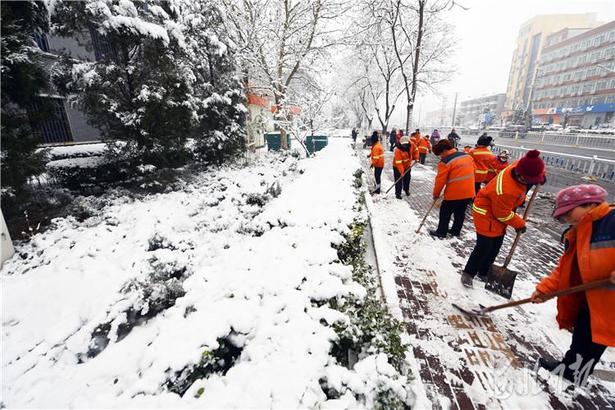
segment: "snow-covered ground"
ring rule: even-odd
[[[402,379],[382,353],[363,355],[351,370],[338,364],[330,352],[332,342],[338,337],[332,325],[349,321],[347,316],[325,303],[332,298],[365,297],[366,289],[352,279],[352,267],[341,264],[333,244],[339,244],[356,215],[357,192],[353,185],[353,173],[360,165],[347,140],[335,140],[314,158],[302,159],[270,154],[246,168],[226,167],[204,173],[182,191],[153,195],[141,201],[122,197],[114,199],[98,215],[80,222],[72,218],[55,220],[55,227],[16,247],[17,254],[2,267],[2,407],[139,407],[276,408],[370,406],[383,385],[408,398]],[[340,398],[328,401],[322,383],[342,393]]]
[[[388,305],[401,319],[404,308],[412,316],[404,318],[419,330],[411,336],[410,345],[417,350],[441,363],[444,372],[438,374],[439,380],[433,381],[422,374],[413,382],[417,408],[447,407],[456,405],[455,398],[441,393],[443,382],[450,387],[451,391],[461,390],[474,404],[495,408],[553,408],[551,399],[554,394],[567,406],[572,406],[579,394],[591,400],[592,394],[581,390],[563,392],[569,386],[556,377],[549,378],[543,370],[538,377],[533,363],[523,363],[519,357],[538,359],[528,346],[538,346],[559,359],[569,347],[571,334],[558,328],[555,318],[556,308],[554,300],[539,305],[529,304],[511,310],[494,312],[489,315],[488,322],[465,320],[453,306],[452,302],[467,307],[489,306],[505,302],[500,297],[485,291],[477,280],[474,289],[463,288],[458,276],[467,258],[460,255],[457,249],[474,243],[474,231],[471,220],[466,220],[462,239],[451,238],[444,240],[434,239],[426,233],[430,229],[434,229],[438,211],[433,209],[431,217],[420,233],[415,233],[426,209],[412,209],[409,205],[417,202],[396,199],[391,191],[388,196],[376,195],[367,201],[379,264]],[[435,173],[430,167],[418,165],[412,170],[411,195],[430,195]],[[403,278],[429,287],[429,292],[417,290],[420,305],[397,296],[399,288],[392,278]],[[536,284],[532,276],[520,275],[515,286],[514,299],[530,296]],[[615,351],[608,349],[597,369],[615,369]],[[510,268],[522,272],[529,267],[523,263],[529,256],[518,251]],[[530,227],[532,240],[554,242],[550,235]],[[615,387],[613,382],[593,378],[591,386],[602,385],[602,393]],[[413,374],[421,374],[420,358],[413,357]],[[388,188],[392,183],[390,172],[383,173],[383,188]],[[468,370],[474,374],[472,384],[458,376]],[[514,334],[529,345],[524,345],[509,336]],[[429,360],[424,365],[434,368]]]

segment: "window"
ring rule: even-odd
[[[33,37],[35,41],[38,46],[42,51],[49,52],[49,47],[48,38],[46,34],[44,33],[34,33]]]
[[[606,89],[608,86],[609,81],[605,80],[601,80],[596,83],[595,91],[600,91]]]
[[[41,122],[35,127],[33,127],[33,134],[37,136],[42,143],[67,142],[73,140],[69,125],[64,103],[64,99],[59,98],[37,97],[31,106],[27,110],[31,119],[33,113],[42,110],[46,104],[51,104],[53,111],[51,117]]]

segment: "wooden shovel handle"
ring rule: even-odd
[[[404,177],[407,172],[411,170],[411,168],[419,161],[414,161],[408,169],[404,171],[404,172],[387,190],[384,195],[386,196],[397,183]]]
[[[510,250],[507,256],[503,265],[503,268],[507,268],[512,259],[515,250],[518,244],[522,232],[517,232],[517,233],[513,242]],[[532,194],[528,202],[525,210],[523,216],[524,221],[526,221],[529,214],[529,211],[534,200],[539,190],[539,185],[536,185]]]
[[[441,198],[434,199],[431,205],[427,211],[420,224],[416,231],[416,233],[420,233],[419,232],[426,220],[428,216],[431,212],[434,207],[439,200]]]
[[[610,277],[605,279],[596,281],[552,292],[544,294],[542,298],[546,300],[552,298],[571,294],[596,288],[606,286],[611,284]],[[526,304],[532,302],[532,297],[506,303],[485,308],[483,312],[489,312],[500,309]]]

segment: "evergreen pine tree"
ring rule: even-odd
[[[1,14],[1,126],[2,142],[1,146],[2,204],[4,211],[8,211],[24,192],[28,178],[44,171],[43,153],[35,152],[39,141],[32,131],[33,126],[48,115],[51,107],[45,106],[29,115],[26,110],[37,100],[37,96],[48,86],[47,74],[36,61],[38,50],[34,41],[34,34],[46,32],[48,26],[47,19],[47,11],[43,2],[29,1],[0,2]]]
[[[150,0],[137,2],[103,0],[84,2],[56,2],[53,8],[54,29],[61,35],[73,35],[78,32],[89,31],[95,46],[96,62],[83,62],[66,59],[64,68],[56,79],[58,86],[81,103],[92,124],[100,129],[104,140],[122,141],[126,144],[109,144],[109,154],[112,160],[123,159],[133,166],[146,163],[162,166],[175,166],[183,164],[187,160],[186,139],[190,136],[196,116],[196,107],[189,97],[194,79],[190,70],[178,63],[185,47],[183,35],[177,21],[178,16],[172,3]]]
[[[207,162],[221,163],[245,150],[245,100],[240,82],[237,76],[236,62],[220,10],[216,1],[206,0],[196,2],[185,0],[177,6],[181,9],[180,19],[185,31],[186,46],[185,63],[192,70],[195,79],[193,99],[197,108],[197,123],[194,135],[195,141],[194,149],[198,159]]]

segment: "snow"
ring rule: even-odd
[[[154,195],[142,200],[113,199],[98,215],[82,222],[69,218],[56,220],[54,229],[34,236],[30,242],[17,245],[17,255],[5,263],[2,270],[3,338],[2,351],[3,380],[2,403],[9,407],[132,407],[279,408],[359,406],[352,393],[366,395],[368,404],[375,386],[386,385],[400,392],[404,387],[383,355],[367,355],[351,370],[337,366],[328,352],[336,336],[331,324],[348,320],[344,314],[312,302],[351,295],[365,296],[365,289],[352,280],[350,267],[341,265],[331,244],[339,242],[356,214],[352,172],[360,165],[345,142],[331,143],[314,158],[299,160],[269,154],[247,168],[226,167],[201,174],[183,191]],[[228,372],[197,379],[182,397],[166,389],[167,380],[219,347],[226,338],[242,352]],[[145,314],[156,305],[169,282],[154,283],[149,297],[143,283],[185,267],[185,271],[177,280],[184,293],[170,306],[121,337],[118,333],[130,308]],[[339,399],[328,403],[319,381],[324,375],[335,376],[350,387]],[[94,357],[87,357],[93,331],[105,322],[110,324],[109,344]],[[249,194],[260,194],[277,182],[282,186],[282,194],[261,206],[246,203]]]

